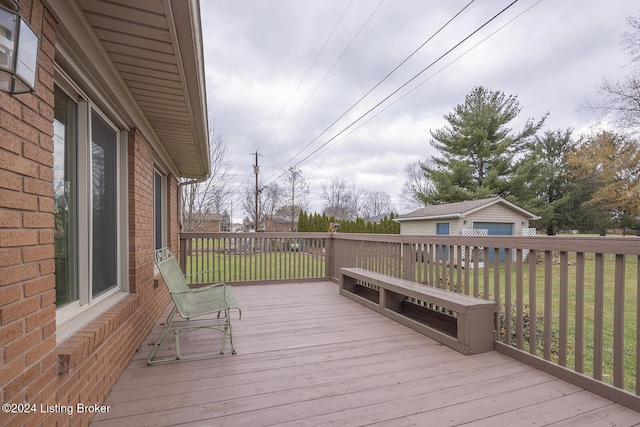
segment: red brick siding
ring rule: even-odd
[[[0,93],[0,400],[4,403],[21,403],[53,405],[101,404],[132,357],[140,347],[149,331],[170,299],[164,287],[154,286],[153,249],[153,149],[137,130],[131,131],[127,142],[128,163],[129,243],[129,268],[130,294],[124,299],[60,344],[56,344],[55,289],[53,250],[53,102],[53,70],[57,24],[40,0],[19,0],[20,12],[40,37],[41,44],[38,59],[38,81],[35,93],[15,96]],[[65,413],[1,414],[1,425],[88,425],[92,417],[91,413],[77,414],[70,416]],[[168,216],[170,245],[178,251],[177,201],[177,180],[173,177],[168,177]]]
[[[55,282],[53,274],[53,217],[52,213],[53,199],[52,173],[53,157],[53,98],[51,78],[53,74],[54,39],[48,39],[41,29],[47,28],[47,34],[54,34],[50,30],[53,19],[39,1],[20,1],[21,12],[41,37],[41,48],[39,54],[37,89],[35,93],[12,96],[0,92],[0,353],[0,398],[2,402],[31,402],[39,405],[48,395],[43,393],[45,385],[56,380],[55,299]],[[39,413],[20,421],[3,413],[1,419],[8,424],[37,424],[45,418]]]
[[[178,236],[180,231],[179,229],[178,216],[178,181],[174,176],[170,175],[167,177],[168,199],[167,217],[168,231],[168,244],[173,250],[177,255],[179,251],[179,240]]]

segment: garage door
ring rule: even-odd
[[[513,224],[509,223],[480,222],[474,222],[473,227],[475,229],[488,229],[488,235],[513,235]],[[504,262],[505,258],[505,253],[504,249],[500,249],[499,254],[500,262]],[[489,262],[493,262],[494,254],[493,248],[489,248]]]

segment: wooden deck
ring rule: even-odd
[[[418,426],[479,425],[551,425],[566,426],[603,425],[631,426],[640,425],[640,414],[550,376],[495,352],[472,356],[465,356],[340,295],[336,284],[327,282],[318,283],[235,286],[243,311],[242,321],[234,321],[234,341],[238,355],[225,354],[207,359],[146,366],[146,358],[162,327],[158,324],[121,377],[105,403],[110,406],[109,413],[96,415],[92,427],[188,425],[209,426],[358,425]],[[183,351],[202,351],[203,337],[195,333],[181,342]],[[217,349],[220,334],[216,334],[214,345]]]

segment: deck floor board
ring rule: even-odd
[[[146,366],[146,360],[154,341],[160,334],[164,318],[160,319],[105,401],[111,411],[96,416],[91,425],[98,427],[193,425],[204,426],[339,425],[350,426],[373,425],[403,426],[416,425],[602,425],[640,426],[640,414],[495,352],[465,356],[338,294],[338,286],[330,282],[296,284],[236,286],[235,290],[242,308],[242,321],[233,316],[234,340],[238,355],[224,354],[205,359]],[[219,347],[220,334],[199,330],[180,340],[183,352],[200,352]],[[169,354],[170,350],[161,350],[160,355]]]

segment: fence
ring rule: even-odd
[[[217,234],[181,234],[181,261],[186,272],[215,267],[222,269],[218,280],[230,282],[300,280],[339,279],[340,267],[357,267],[499,302],[495,319],[496,341],[494,349],[640,411],[640,377],[636,375],[640,353],[640,313],[637,302],[640,298],[640,237],[480,236],[423,236],[369,235],[337,233],[219,233]],[[212,281],[211,276],[201,276],[193,282]],[[505,252],[504,261],[500,262],[499,251]]]

